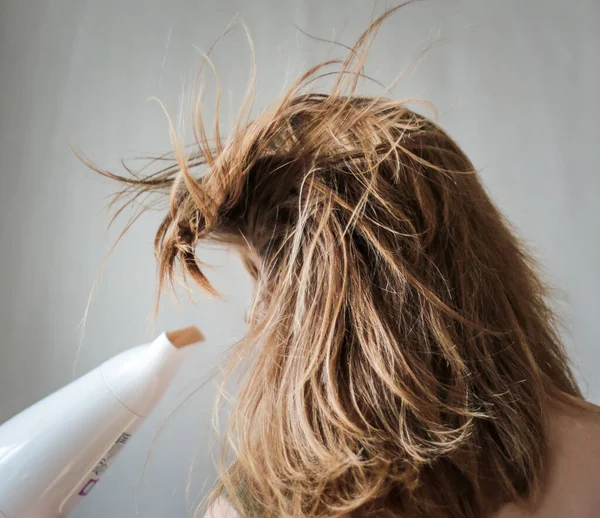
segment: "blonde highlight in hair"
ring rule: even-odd
[[[235,459],[223,467],[213,498],[223,493],[245,516],[280,517],[383,516],[442,518],[481,518],[506,502],[534,496],[542,482],[547,453],[545,424],[548,401],[557,398],[577,403],[581,396],[567,361],[542,284],[529,257],[482,186],[477,171],[456,143],[436,123],[406,107],[408,103],[383,96],[360,96],[355,92],[371,39],[391,10],[375,20],[341,62],[325,62],[307,71],[281,99],[252,121],[241,118],[227,141],[209,139],[201,116],[196,125],[196,151],[188,156],[178,144],[175,164],[145,177],[110,176],[128,184],[123,194],[170,192],[169,210],[155,236],[160,281],[171,279],[177,265],[204,290],[214,293],[195,254],[198,241],[210,239],[235,245],[256,281],[249,335],[233,348],[227,372],[246,367],[229,419],[226,439]],[[306,92],[329,66],[339,65],[334,85],[328,93]]]

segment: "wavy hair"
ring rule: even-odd
[[[198,242],[212,239],[236,247],[256,281],[248,336],[234,347],[228,361],[230,374],[245,365],[228,424],[226,444],[234,454],[234,462],[224,463],[213,497],[224,494],[245,516],[282,517],[384,516],[442,518],[480,518],[506,502],[530,498],[539,490],[548,453],[545,426],[550,401],[558,399],[577,405],[581,398],[534,263],[482,186],[477,170],[456,143],[433,121],[407,108],[409,101],[356,93],[371,38],[392,9],[373,22],[342,61],[327,61],[308,70],[279,100],[251,121],[247,104],[228,140],[221,140],[217,118],[212,141],[200,114],[195,125],[196,148],[188,153],[175,137],[175,163],[145,176],[102,173],[127,184],[120,195],[169,194],[169,206],[155,241],[161,281],[172,279],[177,268],[207,291],[215,294],[195,253]],[[334,85],[325,94],[312,91],[313,84],[336,66]]]

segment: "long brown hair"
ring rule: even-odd
[[[576,401],[582,398],[571,371],[534,264],[483,187],[476,169],[455,142],[433,121],[409,109],[407,101],[381,96],[359,96],[356,89],[370,41],[389,11],[373,22],[342,61],[325,62],[309,70],[275,103],[251,122],[245,109],[228,141],[220,140],[218,119],[213,140],[209,139],[201,116],[196,120],[196,149],[189,153],[175,140],[175,163],[144,177],[105,174],[127,184],[122,194],[170,193],[170,207],[155,237],[160,280],[171,279],[177,265],[201,287],[214,293],[195,254],[198,242],[209,238],[237,246],[256,283],[249,335],[233,348],[228,363],[230,373],[241,364],[246,366],[228,423],[227,440],[235,460],[223,466],[213,497],[224,493],[243,512],[268,517],[329,517],[357,513],[411,517],[478,518],[506,503],[534,496],[542,483],[547,450],[545,427],[548,402],[555,398]],[[310,91],[314,81],[338,64],[334,86],[326,94]]]

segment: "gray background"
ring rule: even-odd
[[[81,320],[91,285],[120,225],[107,232],[106,199],[115,186],[88,171],[69,151],[69,141],[102,167],[116,168],[119,158],[164,151],[169,147],[167,125],[158,105],[147,100],[154,95],[164,101],[176,122],[185,122],[186,96],[202,58],[196,48],[207,50],[238,12],[248,26],[257,49],[258,108],[264,107],[303,69],[321,59],[340,54],[328,44],[318,44],[295,30],[294,24],[316,35],[350,43],[369,22],[373,4],[369,1],[233,1],[1,0],[0,5],[0,411],[0,422],[72,379]],[[440,122],[473,158],[494,198],[533,248],[556,291],[555,301],[568,327],[564,335],[590,399],[600,402],[598,307],[600,251],[598,193],[599,100],[600,4],[595,0],[430,1],[404,8],[385,24],[372,50],[366,72],[386,82],[408,65],[421,49],[438,38],[443,40],[394,91],[394,96],[419,96],[433,101],[440,111]],[[75,516],[185,516],[213,478],[208,446],[209,414],[214,393],[213,384],[204,386],[182,407],[185,396],[197,388],[228,345],[245,332],[244,314],[250,295],[250,283],[238,260],[226,251],[202,250],[202,258],[218,267],[209,275],[227,300],[222,303],[199,295],[195,307],[182,298],[179,308],[166,296],[155,331],[197,323],[209,338],[186,366],[165,399]],[[150,339],[155,266],[151,246],[159,215],[152,214],[142,219],[120,244],[106,266],[91,305],[82,350],[74,372],[81,374],[119,351]],[[226,37],[214,55],[227,101],[238,107],[250,69],[250,57],[241,28]]]

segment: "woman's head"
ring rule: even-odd
[[[176,147],[177,164],[144,179],[119,178],[141,192],[170,189],[170,209],[157,233],[156,246],[161,276],[169,278],[177,264],[202,287],[213,292],[196,259],[196,245],[205,238],[235,245],[257,282],[248,338],[236,345],[229,361],[232,368],[242,360],[247,366],[231,415],[228,432],[236,460],[223,470],[220,487],[240,506],[235,488],[242,483],[249,500],[261,506],[260,516],[339,516],[359,510],[381,516],[378,505],[399,516],[477,517],[504,502],[528,496],[539,487],[546,450],[544,424],[547,400],[559,395],[579,397],[540,282],[526,253],[487,194],[474,167],[455,142],[431,120],[410,110],[405,101],[356,95],[355,91],[369,37],[382,18],[367,31],[344,61],[332,91],[322,94],[301,92],[327,64],[309,71],[285,96],[252,122],[239,123],[227,142],[207,140],[201,121],[197,133],[197,152],[187,157]]]

